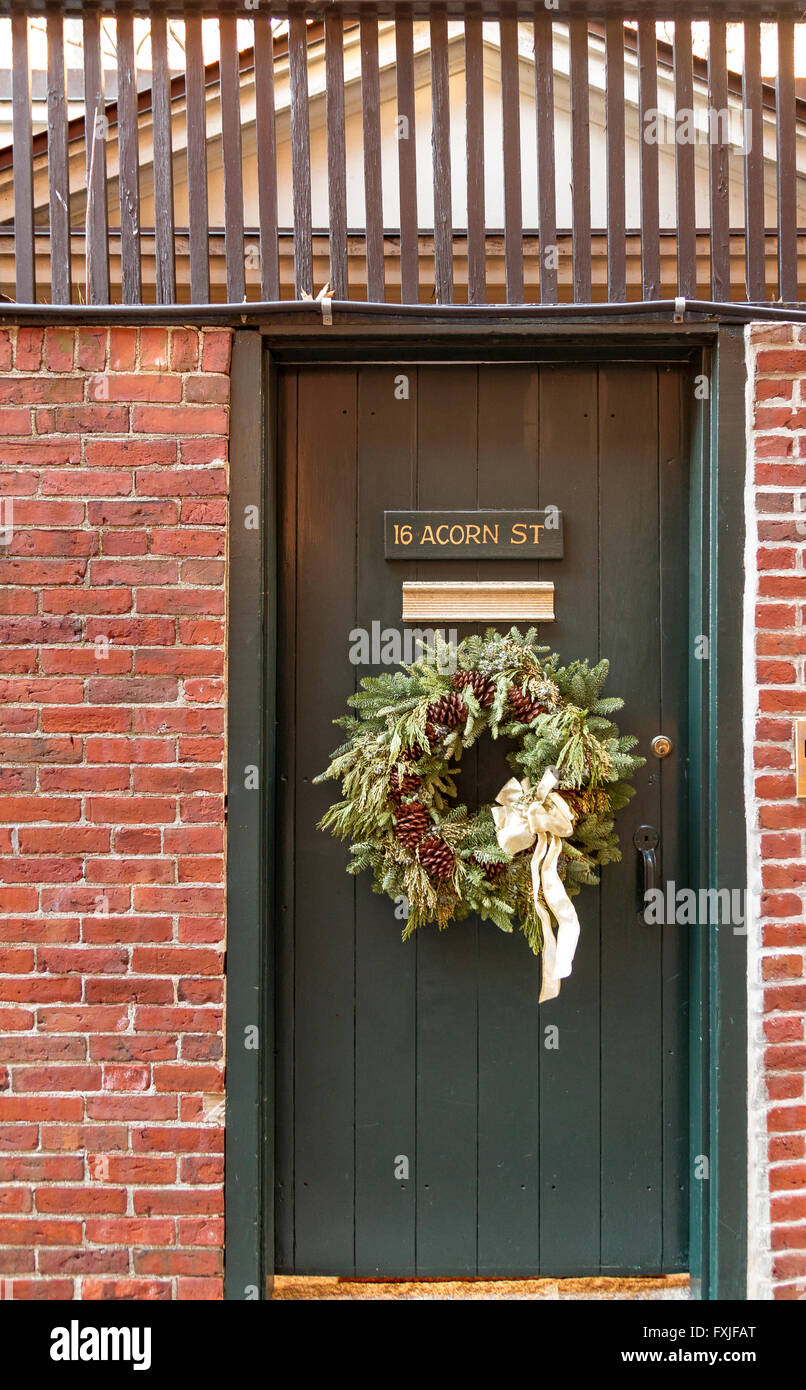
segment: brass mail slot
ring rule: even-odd
[[[404,582],[402,586],[402,621],[432,620],[466,622],[493,620],[515,620],[554,621],[554,584],[550,582]]]

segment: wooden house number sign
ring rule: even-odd
[[[384,512],[385,532],[385,559],[391,559],[560,559],[563,555],[563,521],[561,511],[554,507],[543,510],[389,511]]]

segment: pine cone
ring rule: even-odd
[[[406,752],[413,762],[418,760],[428,752],[429,748],[422,744],[417,739]],[[432,751],[437,737],[437,731],[430,719],[426,724],[425,733]]]
[[[502,861],[496,862],[483,863],[474,856],[472,858],[472,862],[480,866],[484,873],[485,878],[492,883],[497,880],[506,868],[506,863]]]
[[[541,700],[532,698],[516,686],[511,686],[508,693],[508,699],[509,707],[516,719],[522,723],[530,723],[546,710]]]
[[[444,840],[435,835],[431,835],[419,845],[418,856],[420,862],[429,874],[440,879],[450,878],[453,873],[455,865],[455,858],[453,852]]]
[[[428,721],[447,730],[453,729],[458,725],[465,722],[467,715],[467,709],[459,694],[453,691],[443,696],[438,700],[428,704],[426,713]]]
[[[397,764],[391,770],[389,779],[391,799],[399,805],[403,796],[411,795],[417,791],[421,785],[421,779],[414,772],[404,771],[402,775]]]
[[[477,671],[458,671],[454,674],[452,683],[456,690],[461,690],[469,685],[482,709],[490,708],[494,700],[496,691],[495,682]]]
[[[394,829],[396,837],[406,848],[414,850],[417,846],[431,823],[427,810],[421,803],[417,802],[401,807],[394,820]]]

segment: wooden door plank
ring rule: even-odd
[[[779,298],[786,303],[796,303],[798,299],[797,176],[796,138],[794,21],[790,16],[778,17],[778,73],[776,85],[777,141]]]
[[[723,118],[728,109],[727,63],[726,50],[726,23],[724,18],[713,14],[710,19],[710,34],[708,63],[709,105],[712,128],[709,132],[710,220],[711,266],[711,292],[713,300],[724,301],[730,300],[730,257],[729,146]]]
[[[158,303],[174,303],[176,299],[175,246],[172,133],[170,79],[167,44],[167,19],[164,11],[152,10],[150,15],[152,54],[153,161],[156,295]]]
[[[479,1049],[478,1196],[478,1272],[480,1276],[528,1277],[539,1270],[540,1170],[540,1114],[541,1012],[538,1004],[540,968],[518,928],[506,935],[490,922],[480,922],[478,928]],[[479,369],[479,507],[538,507],[538,369],[531,366],[486,366]],[[511,773],[502,744],[487,739],[479,746],[477,802],[492,802]],[[537,568],[533,561],[490,561],[479,567],[482,579],[535,579]]]
[[[626,222],[625,199],[625,131],[624,102],[624,26],[622,17],[606,20],[606,107],[607,211],[608,297],[611,303],[626,301]]]
[[[540,1104],[541,1162],[540,1185],[540,1269],[545,1275],[598,1274],[600,1267],[600,1028],[600,889],[587,887],[574,901],[582,928],[571,978],[564,982],[558,999],[540,1006]],[[599,654],[598,496],[597,369],[559,366],[541,367],[540,400],[540,507],[559,506],[567,522],[566,553],[562,561],[542,562],[539,575],[557,584],[556,621],[546,630],[544,640],[551,643],[565,661]]]
[[[303,291],[313,294],[313,273],[310,139],[309,123],[306,20],[303,14],[295,12],[289,18],[289,49],[290,119],[292,167],[292,191],[294,232],[295,298],[301,300]]]
[[[355,687],[355,669],[348,660],[349,635],[355,624],[356,436],[356,375],[351,368],[332,368],[300,372],[298,408],[296,722],[296,921],[294,959],[295,1021],[295,1267],[298,1272],[341,1274],[354,1272],[355,880],[345,872],[345,848],[315,828],[333,798],[333,785],[312,786],[314,777],[326,767],[338,737],[329,720],[342,712]]]
[[[274,55],[270,16],[257,14],[254,18],[255,58],[255,112],[258,176],[258,208],[260,229],[261,283],[261,298],[266,301],[280,300],[278,225],[278,201],[274,80]]]
[[[380,96],[378,41],[378,18],[362,12],[360,21],[361,73],[364,174],[367,288],[366,296],[369,301],[384,301],[385,293]]]
[[[419,1276],[475,1274],[477,1267],[477,924],[470,919],[441,932],[430,926],[417,932],[418,1013],[417,1018],[417,1272]],[[477,418],[477,371],[474,367],[451,366],[420,369],[418,392],[418,506],[422,508],[459,508],[476,506]],[[478,568],[473,561],[429,561],[428,578],[475,579]],[[463,760],[462,795],[473,806],[476,797],[475,759]]]
[[[374,893],[367,875],[356,881],[356,1274],[369,1277],[380,1274],[411,1277],[415,1274],[416,1156],[416,942],[400,940],[405,923],[391,899]],[[416,470],[417,369],[386,366],[359,369],[358,416],[357,626],[371,632],[374,622],[383,630],[401,628],[401,580],[407,569],[405,563],[385,561],[381,542],[384,508],[413,506]],[[396,399],[395,378],[401,370],[410,378],[407,400]],[[401,1156],[409,1160],[409,1179],[395,1177],[395,1163]],[[389,667],[360,666],[356,678],[379,674]]]
[[[339,14],[329,13],[325,17],[326,113],[328,172],[330,284],[334,299],[348,299],[346,176],[343,40],[343,20]]]
[[[416,125],[414,81],[413,27],[411,15],[399,14],[396,19],[396,70],[398,120],[406,123],[398,134],[398,154],[400,217],[401,303],[417,303],[419,296],[419,264],[416,153]]]
[[[543,303],[558,303],[558,274],[555,256],[557,250],[553,70],[553,27],[550,15],[542,5],[537,5],[534,22],[536,110],[538,211],[540,243],[540,294]]]
[[[661,727],[673,742],[672,755],[656,764],[661,790],[661,839],[666,880],[673,876],[680,886],[689,884],[688,843],[690,831],[688,796],[688,747],[689,571],[679,558],[689,554],[689,475],[690,443],[688,424],[693,383],[688,367],[668,366],[659,369],[658,425],[659,451],[659,514],[664,521],[660,528]],[[663,1218],[663,1271],[688,1269],[689,1229],[689,1102],[688,1071],[689,929],[685,926],[662,927],[662,976]]]
[[[654,17],[639,19],[638,26],[639,115],[639,146],[642,272],[642,296],[645,301],[660,298],[659,180],[659,153],[657,139],[647,138],[652,133],[653,115],[658,110],[657,47]]]
[[[505,214],[505,270],[507,303],[523,304],[524,294],[522,193],[521,180],[519,60],[518,45],[518,24],[515,18],[505,18],[500,22],[502,112],[504,198]]]
[[[746,16],[744,22],[743,100],[745,131],[744,169],[745,183],[746,294],[749,301],[764,302],[766,298],[766,263],[762,86],[761,75],[761,39],[760,22],[757,17]]]
[[[63,18],[59,10],[47,10],[48,83],[47,92],[48,160],[51,279],[51,295],[53,303],[66,304],[71,303],[71,257],[69,201],[70,203],[64,51]]]
[[[86,299],[91,304],[109,303],[109,274],[106,171],[106,117],[104,103],[100,37],[100,20],[98,10],[84,8],[83,16],[84,100],[88,138],[85,142],[87,199],[85,219]]]
[[[188,12],[186,21],[187,150],[190,284],[191,303],[207,303],[210,297],[207,154],[204,70],[201,14]],[[256,92],[261,91],[257,80],[258,52],[258,38],[256,30]],[[258,159],[260,159],[260,140],[258,140]]]
[[[662,927],[648,926],[639,915],[639,878],[632,833],[641,823],[659,827],[660,801],[656,768],[646,765],[633,778],[638,793],[618,819],[623,863],[608,865],[602,875],[601,1018],[602,1090],[601,1182],[602,1186],[602,1271],[660,1273],[662,1266],[662,1093],[663,1061],[659,1020],[662,1010]],[[639,737],[638,752],[646,756],[660,716],[660,672],[657,370],[654,366],[600,366],[600,505],[603,522],[600,535],[601,653],[611,661],[610,689],[626,700],[619,727]]]
[[[465,19],[466,119],[467,192],[468,226],[468,303],[483,304],[486,299],[485,178],[484,141],[484,117],[482,20],[479,14],[468,14]]]
[[[570,41],[571,150],[573,201],[572,218],[573,250],[573,289],[575,302],[587,303],[591,302],[591,222],[588,35],[586,16],[577,15],[569,19]]]
[[[678,295],[695,299],[697,292],[695,193],[695,148],[692,142],[677,140],[675,152],[677,244],[677,279]],[[677,111],[692,111],[694,105],[693,84],[692,30],[690,21],[679,17],[675,23],[674,46],[674,69],[675,107]]]
[[[219,20],[221,47],[220,73],[221,85],[222,155],[227,299],[231,303],[242,303],[245,297],[243,179],[241,141],[239,56],[237,42],[237,20],[235,14],[222,14]]]
[[[116,26],[118,91],[117,100],[117,126],[119,161],[119,194],[121,241],[121,294],[123,303],[136,304],[142,299],[140,248],[139,153],[136,69],[132,12],[122,11],[117,15]]]
[[[278,535],[277,566],[278,599],[276,776],[278,791],[276,823],[276,939],[274,945],[275,995],[275,1059],[274,1074],[275,1131],[275,1267],[278,1273],[292,1274],[295,1268],[294,1173],[295,1139],[295,1070],[294,953],[296,912],[295,833],[288,833],[287,826],[296,827],[296,734],[295,711],[296,669],[297,476],[298,372],[296,368],[283,368],[277,375],[277,457]]]
[[[450,133],[450,105],[447,19],[444,13],[432,13],[430,20],[431,42],[432,144],[434,206],[435,294],[437,304],[453,303],[453,235]]]

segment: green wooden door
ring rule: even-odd
[[[352,366],[284,368],[278,384],[280,594],[279,620],[276,1261],[279,1272],[377,1276],[491,1276],[656,1273],[687,1268],[687,928],[647,926],[638,918],[635,827],[649,822],[662,832],[662,879],[686,883],[687,500],[686,495],[688,378],[682,366],[627,364]],[[541,633],[566,658],[607,655],[611,662],[610,690],[627,698],[621,726],[637,734],[647,762],[620,825],[624,860],[576,900],[583,929],[572,976],[555,1002],[538,1007],[539,970],[522,937],[470,921],[402,943],[393,904],[345,874],[346,849],[314,828],[335,788],[312,785],[339,736],[331,725],[361,676],[378,670],[351,665],[349,633],[355,628],[399,627],[403,578],[554,579],[557,620]],[[535,563],[499,561],[388,562],[383,558],[383,511],[392,508],[544,507],[553,503],[564,511],[565,558]],[[491,799],[509,773],[501,749],[485,743],[463,777],[470,799]],[[676,751],[662,764],[649,753],[650,739],[663,729]],[[408,376],[409,399],[396,399],[395,379]]]

